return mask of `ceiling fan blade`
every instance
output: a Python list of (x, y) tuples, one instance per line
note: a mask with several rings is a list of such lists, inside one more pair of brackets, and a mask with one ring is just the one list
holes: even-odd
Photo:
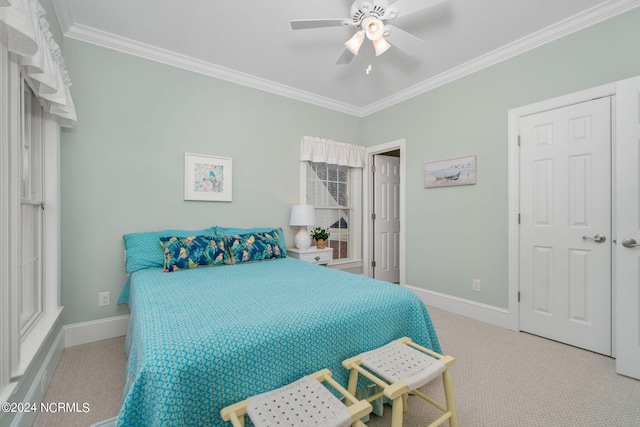
[(341, 65), (350, 63), (355, 55), (348, 49), (345, 48), (344, 50), (336, 62), (336, 65)]
[(304, 29), (317, 28), (338, 26), (347, 25), (352, 21), (346, 18), (335, 19), (320, 19), (298, 20), (294, 20), (290, 21), (291, 26), (293, 30)]
[(431, 7), (444, 2), (448, 0), (399, 0), (388, 7), (398, 10), (397, 15), (398, 18), (407, 16), (411, 14)]
[(420, 50), (424, 47), (425, 43), (423, 40), (395, 26), (387, 24), (384, 29), (389, 31), (389, 35), (385, 35), (385, 39), (392, 45), (410, 54), (414, 55), (420, 52)]

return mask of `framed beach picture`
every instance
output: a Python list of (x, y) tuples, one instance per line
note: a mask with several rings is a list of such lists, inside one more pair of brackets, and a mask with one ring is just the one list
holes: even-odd
[(424, 187), (428, 188), (452, 186), (463, 185), (476, 184), (476, 155), (471, 156), (426, 163), (424, 165)]
[(230, 158), (205, 155), (189, 153), (185, 153), (184, 184), (184, 200), (213, 201), (224, 201), (228, 202), (232, 201), (232, 159)]

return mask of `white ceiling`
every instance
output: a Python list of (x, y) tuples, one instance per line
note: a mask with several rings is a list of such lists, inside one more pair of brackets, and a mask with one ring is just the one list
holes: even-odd
[[(535, 47), (639, 6), (640, 0), (451, 0), (431, 8), (394, 21), (394, 25), (426, 41), (421, 52), (415, 57), (393, 48), (376, 58), (367, 42), (349, 65), (334, 65), (354, 30), (343, 26), (292, 31), (289, 21), (295, 19), (348, 18), (352, 0), (237, 0), (233, 1), (211, 0), (52, 0), (65, 36), (93, 43), (352, 114), (363, 116)], [(369, 64), (373, 67), (370, 74), (364, 73)]]

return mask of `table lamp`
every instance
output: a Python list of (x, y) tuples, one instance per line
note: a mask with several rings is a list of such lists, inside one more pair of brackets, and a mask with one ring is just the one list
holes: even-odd
[(294, 205), (291, 210), (290, 225), (293, 226), (299, 226), (301, 227), (295, 238), (295, 246), (299, 249), (308, 249), (311, 245), (311, 238), (306, 227), (316, 224), (315, 208), (311, 205)]

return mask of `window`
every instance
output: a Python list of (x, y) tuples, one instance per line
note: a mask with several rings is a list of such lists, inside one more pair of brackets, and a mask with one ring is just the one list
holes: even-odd
[(8, 397), (35, 357), (60, 315), (58, 247), (59, 243), (59, 190), (58, 186), (60, 125), (54, 117), (46, 111), (19, 64), (19, 57), (7, 51), (5, 34), (0, 27), (0, 134), (0, 231), (3, 237), (0, 241), (0, 402)]
[[(69, 87), (71, 83), (61, 55), (61, 49), (53, 38), (46, 19), (46, 11), (36, 2), (0, 0), (0, 237), (0, 341), (0, 402), (8, 398), (29, 367), (62, 313), (60, 302), (59, 236), (60, 232), (59, 203), (59, 162), (60, 126), (72, 126), (77, 118)], [(28, 380), (22, 383), (27, 387)]]
[(317, 226), (329, 229), (330, 233), (328, 244), (333, 250), (333, 264), (360, 261), (361, 255), (361, 169), (338, 165), (319, 162), (306, 161), (302, 163), (305, 170), (305, 195), (306, 203), (315, 206), (316, 212)]
[(18, 287), (20, 336), (24, 336), (39, 317), (43, 310), (42, 240), (43, 236), (43, 172), (42, 145), (43, 123), (43, 110), (38, 100), (24, 80), (22, 80), (20, 158), (20, 250), (20, 266)]

